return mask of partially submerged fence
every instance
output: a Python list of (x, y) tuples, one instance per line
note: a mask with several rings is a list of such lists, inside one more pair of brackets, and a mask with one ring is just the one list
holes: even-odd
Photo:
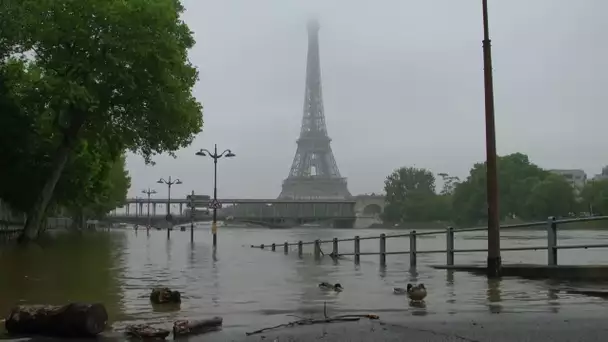
[[(4, 241), (11, 240), (18, 237), (24, 226), (27, 218), (25, 214), (15, 210), (7, 203), (0, 199), (0, 241)], [(70, 227), (72, 220), (69, 218), (64, 218), (60, 217), (58, 218), (52, 217), (46, 219), (43, 223), (43, 230), (49, 229), (64, 228), (66, 229)]]
[[(332, 244), (332, 252), (328, 255), (333, 257), (354, 256), (354, 263), (360, 263), (360, 256), (371, 255), (379, 255), (379, 261), (382, 266), (386, 265), (386, 255), (409, 255), (410, 265), (417, 266), (417, 254), (429, 254), (446, 253), (446, 265), (453, 266), (456, 253), (466, 253), (487, 252), (487, 248), (457, 249), (454, 244), (455, 233), (487, 231), (487, 227), (481, 227), (458, 229), (448, 227), (447, 229), (418, 232), (414, 230), (407, 233), (397, 234), (383, 234), (372, 236), (347, 238), (343, 239), (335, 238), (330, 240), (300, 241), (293, 243), (287, 242), (256, 245), (251, 245), (251, 248), (259, 248), (264, 249), (269, 248), (273, 251), (282, 246), (285, 254), (289, 253), (290, 247), (297, 246), (297, 254), (302, 257), (304, 246), (313, 246), (313, 255), (319, 259), (323, 254), (321, 244)], [(558, 244), (558, 224), (577, 223), (596, 221), (608, 221), (608, 216), (598, 216), (581, 218), (561, 219), (549, 217), (548, 221), (528, 223), (504, 225), (499, 228), (503, 230), (546, 226), (547, 237), (545, 245), (501, 248), (501, 251), (516, 251), (547, 250), (548, 265), (558, 265), (558, 251), (562, 249), (579, 249), (608, 248), (608, 243), (586, 244)], [(446, 249), (420, 250), (416, 247), (418, 237), (432, 235), (439, 235), (444, 234), (446, 238)], [(386, 240), (396, 238), (409, 238), (409, 250), (401, 251), (387, 251)], [(378, 252), (361, 252), (361, 240), (379, 240)], [(339, 253), (340, 242), (350, 242), (354, 244), (354, 252)]]
[(15, 238), (20, 232), (25, 222), (25, 218), (26, 218), (24, 214), (16, 211), (9, 205), (4, 201), (0, 200), (0, 240), (9, 240)]

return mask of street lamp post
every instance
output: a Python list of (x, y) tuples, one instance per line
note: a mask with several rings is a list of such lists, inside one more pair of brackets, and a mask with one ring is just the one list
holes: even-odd
[(486, 141), (487, 205), (488, 203), (488, 244), (487, 273), (488, 277), (499, 277), (501, 273), (500, 239), (497, 167), (494, 102), (493, 85), (491, 50), (491, 41), (489, 37), (488, 10), (488, 0), (482, 0), (483, 32), (484, 32), (483, 47), (484, 75), (485, 107)]
[(217, 162), (219, 158), (226, 157), (228, 158), (236, 156), (230, 149), (227, 149), (220, 154), (218, 154), (217, 148), (217, 144), (215, 144), (213, 153), (206, 149), (199, 150), (196, 154), (198, 156), (208, 156), (212, 158), (214, 162), (214, 182), (213, 203), (212, 201), (213, 207), (212, 231), (213, 239), (213, 247), (215, 248), (217, 245), (217, 210), (219, 206), (219, 202), (217, 200)]
[(168, 188), (168, 195), (167, 210), (166, 221), (168, 222), (167, 233), (167, 238), (170, 238), (170, 231), (172, 227), (172, 216), (170, 212), (171, 189), (171, 188), (174, 184), (178, 185), (183, 183), (178, 179), (172, 180), (172, 176), (168, 176), (168, 180), (161, 178), (157, 181), (157, 183), (162, 184), (166, 184)]
[(146, 190), (144, 190), (141, 192), (147, 195), (147, 226), (146, 228), (149, 233), (150, 225), (151, 227), (150, 216), (150, 212), (151, 196), (152, 194), (156, 194), (157, 192), (154, 190), (149, 188)]

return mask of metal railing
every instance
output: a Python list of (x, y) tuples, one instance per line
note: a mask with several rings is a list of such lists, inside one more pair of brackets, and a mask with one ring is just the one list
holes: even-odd
[[(298, 256), (302, 257), (304, 245), (314, 245), (313, 255), (318, 259), (322, 256), (321, 244), (332, 243), (332, 251), (329, 257), (354, 256), (355, 263), (359, 263), (361, 255), (379, 255), (381, 265), (386, 266), (386, 255), (410, 255), (410, 266), (417, 266), (417, 254), (429, 254), (446, 253), (446, 264), (450, 266), (454, 265), (454, 253), (464, 253), (487, 252), (487, 248), (456, 249), (454, 243), (455, 233), (468, 232), (487, 231), (487, 227), (480, 227), (457, 229), (450, 227), (443, 230), (435, 230), (419, 232), (414, 230), (407, 233), (397, 234), (384, 234), (362, 237), (358, 236), (342, 239), (334, 238), (330, 240), (300, 241), (293, 243), (286, 242), (278, 244), (274, 243), (270, 244), (252, 245), (250, 247), (263, 249), (270, 247), (271, 251), (276, 251), (277, 247), (283, 246), (284, 253), (288, 255), (290, 246), (297, 246)], [(559, 249), (577, 249), (608, 248), (608, 244), (604, 243), (592, 244), (584, 244), (558, 245), (557, 240), (558, 236), (557, 231), (558, 224), (575, 223), (595, 221), (608, 221), (608, 216), (562, 219), (558, 219), (550, 216), (547, 221), (517, 224), (501, 225), (500, 230), (546, 226), (547, 240), (546, 245), (501, 248), (501, 251), (516, 251), (547, 250), (548, 265), (557, 265)], [(445, 234), (446, 238), (446, 249), (434, 250), (417, 250), (417, 238), (421, 236)], [(409, 238), (409, 251), (386, 251), (386, 240), (392, 238)], [(379, 239), (379, 247), (378, 252), (361, 252), (360, 244), (361, 240), (374, 240)], [(354, 242), (354, 253), (339, 253), (339, 242)]]

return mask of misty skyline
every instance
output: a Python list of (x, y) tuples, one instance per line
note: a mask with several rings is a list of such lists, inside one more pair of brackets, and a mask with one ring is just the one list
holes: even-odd
[[(304, 93), (307, 43), (306, 22), (313, 15), (320, 21), (319, 39), (324, 104), (328, 133), (340, 172), (347, 180), (351, 194), (382, 191), (384, 178), (396, 168), (403, 166), (423, 167), (465, 178), (473, 164), (485, 160), (485, 148), (481, 4), (478, 0), (433, 0), (325, 1), (233, 0), (227, 1), (187, 0), (184, 19), (194, 33), (197, 43), (190, 53), (190, 61), (198, 67), (200, 75), (194, 94), (203, 104), (204, 128), (191, 146), (177, 152), (177, 160), (165, 155), (155, 157), (156, 166), (145, 166), (142, 157), (129, 155), (128, 166), (132, 179), (129, 197), (142, 196), (141, 189), (151, 187), (159, 191), (158, 197), (166, 197), (166, 186), (154, 183), (161, 177), (179, 178), (185, 183), (172, 187), (172, 197), (183, 197), (194, 189), (197, 193), (212, 194), (213, 178), (213, 160), (193, 155), (201, 148), (211, 149), (216, 142), (220, 151), (230, 148), (237, 156), (218, 163), (219, 198), (277, 198), (292, 163), (300, 130)], [(601, 38), (608, 30), (603, 14), (608, 10), (608, 2), (597, 0), (570, 1), (562, 0), (513, 1), (505, 2), (489, 0), (496, 110), (497, 150), (500, 155), (516, 152), (526, 153), (535, 164), (548, 169), (583, 169), (592, 177), (608, 162), (608, 154), (603, 151), (604, 126), (608, 123), (602, 91), (607, 88), (608, 71), (603, 61), (608, 60), (608, 45)]]

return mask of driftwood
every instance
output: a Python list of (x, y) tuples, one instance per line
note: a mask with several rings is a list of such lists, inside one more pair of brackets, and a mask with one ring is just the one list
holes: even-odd
[(179, 320), (175, 322), (173, 326), (173, 333), (174, 337), (184, 336), (203, 333), (218, 330), (222, 325), (223, 321), (223, 317), (212, 317), (214, 318), (203, 320)]
[(61, 306), (39, 305), (23, 305), (13, 308), (5, 323), (5, 327), (8, 333), (13, 334), (31, 334), (49, 336), (74, 337), (89, 337), (94, 336), (100, 333), (105, 329), (108, 317), (105, 307), (101, 304), (73, 303)]
[(146, 324), (136, 324), (134, 325), (128, 325), (125, 332), (128, 336), (143, 340), (165, 340), (171, 332), (167, 329), (155, 328)]
[(168, 288), (153, 288), (150, 297), (150, 301), (155, 304), (176, 303), (181, 303), (181, 295), (179, 291), (173, 291)]
[(356, 315), (345, 315), (335, 316), (331, 317), (327, 316), (327, 309), (326, 302), (324, 302), (324, 319), (319, 319), (305, 318), (294, 316), (302, 319), (270, 327), (264, 328), (255, 331), (249, 332), (245, 332), (247, 336), (258, 334), (271, 330), (285, 327), (289, 327), (307, 325), (311, 325), (321, 323), (326, 323), (347, 322), (358, 321), (362, 318), (367, 318), (371, 320), (375, 320), (379, 319), (379, 316), (374, 314)]

